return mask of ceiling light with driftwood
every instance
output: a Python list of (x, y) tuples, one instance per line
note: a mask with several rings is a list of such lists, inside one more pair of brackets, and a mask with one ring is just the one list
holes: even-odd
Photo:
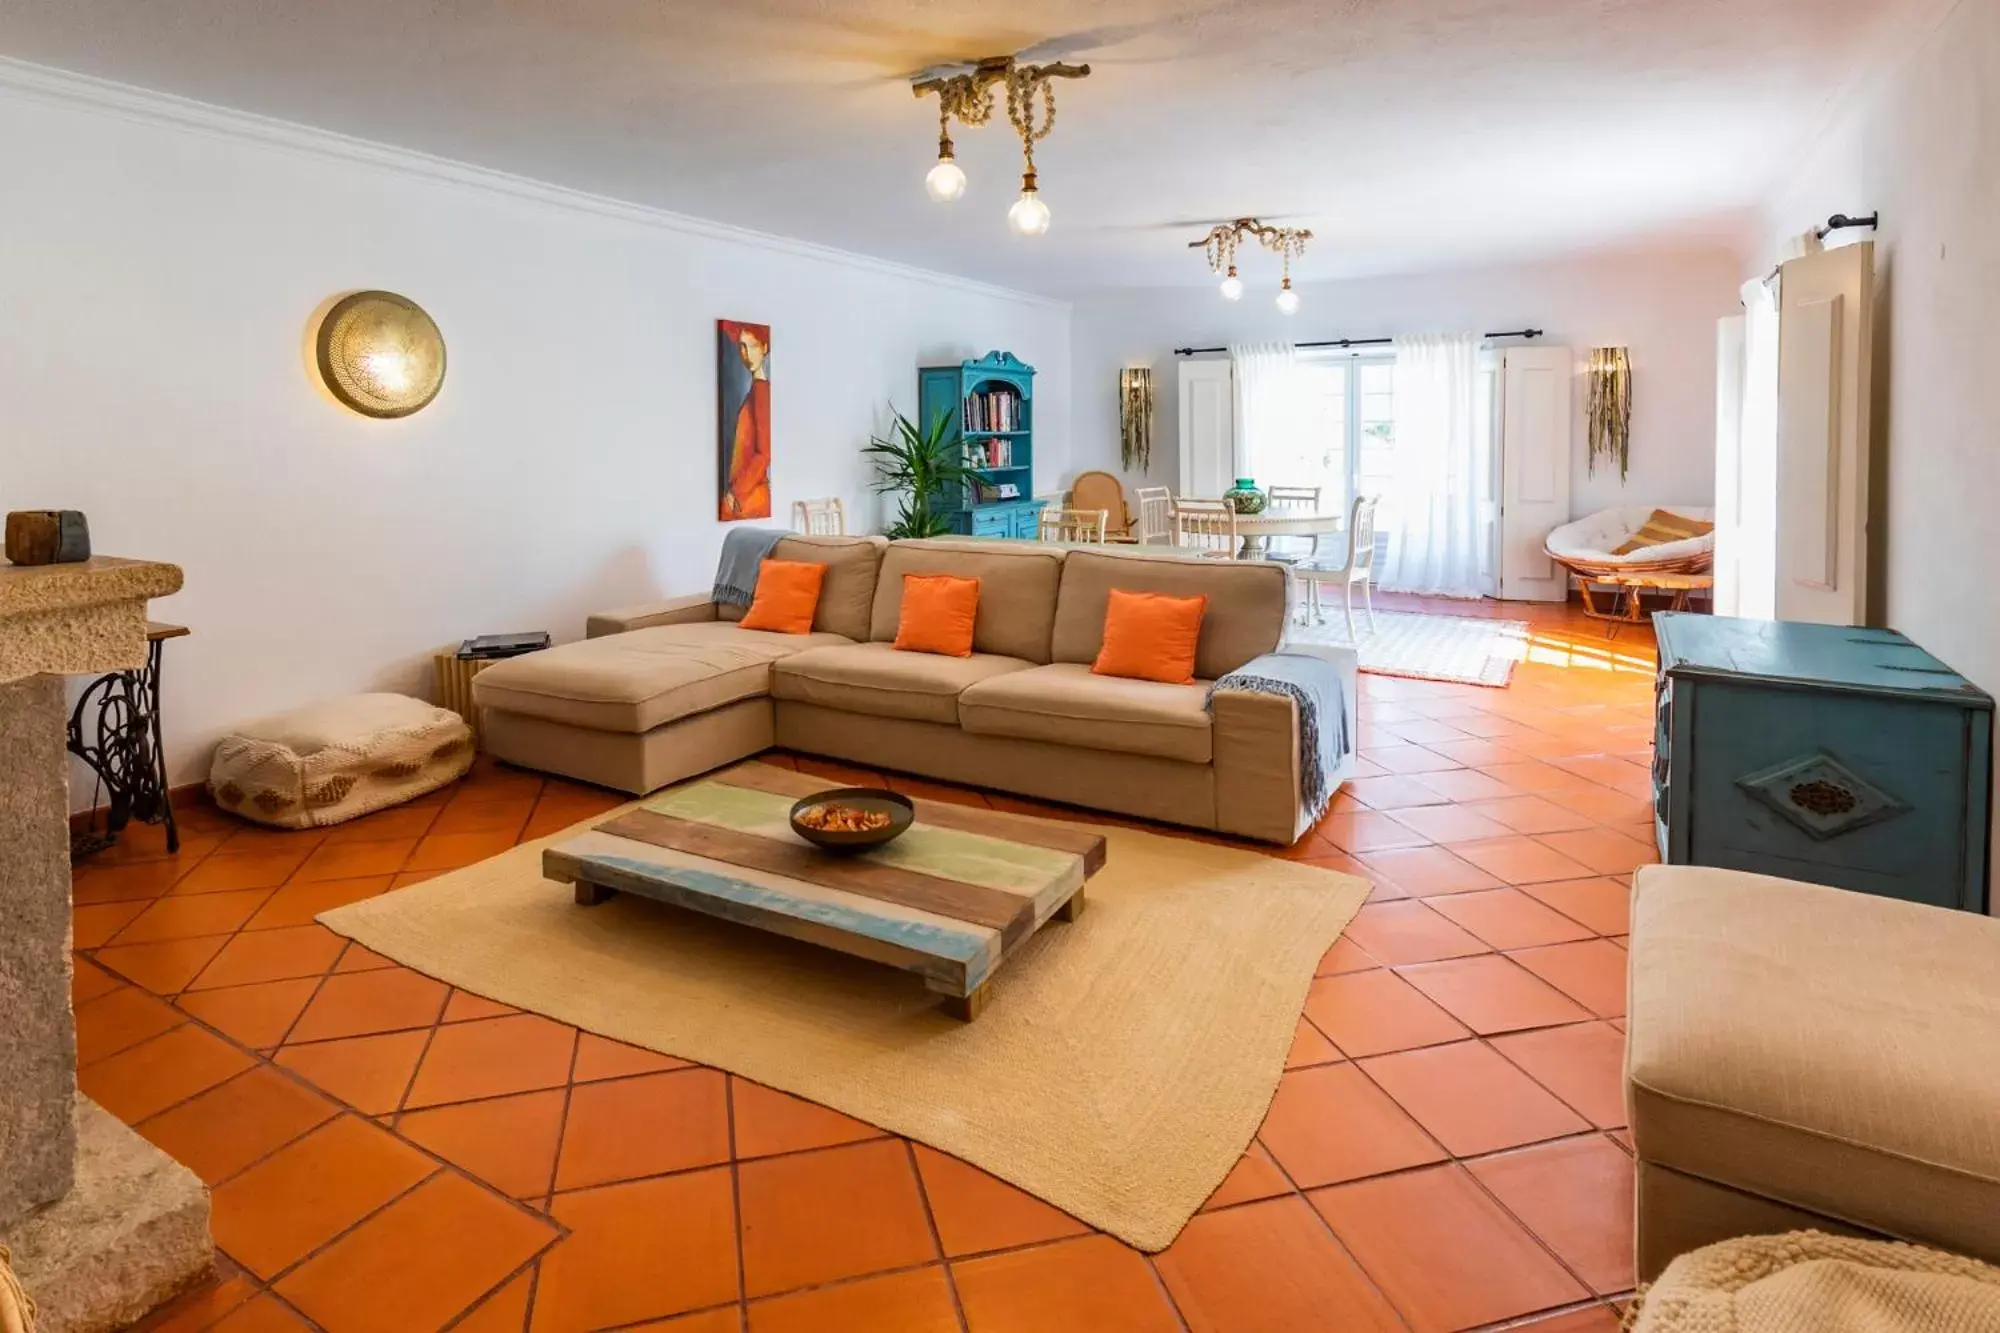
[(1241, 299), (1244, 288), (1237, 271), (1237, 253), (1245, 237), (1253, 238), (1266, 249), (1282, 257), (1282, 279), (1275, 303), (1284, 314), (1292, 314), (1299, 308), (1300, 298), (1292, 286), (1289, 270), (1291, 260), (1302, 256), (1306, 245), (1312, 238), (1312, 231), (1305, 229), (1270, 226), (1255, 218), (1240, 218), (1214, 227), (1204, 238), (1189, 243), (1189, 248), (1204, 249), (1212, 272), (1221, 277), (1220, 290), (1224, 298), (1233, 301)]
[(1019, 234), (1032, 237), (1047, 232), (1051, 215), (1038, 190), (1033, 146), (1048, 136), (1055, 121), (1054, 79), (1081, 79), (1090, 73), (1089, 66), (1057, 62), (1041, 65), (1019, 64), (1013, 56), (983, 58), (966, 72), (917, 79), (912, 89), (917, 98), (935, 94), (939, 101), (939, 158), (926, 177), (925, 187), (932, 200), (949, 203), (961, 197), (966, 187), (966, 175), (956, 162), (950, 131), (953, 120), (972, 128), (987, 124), (995, 111), (995, 85), (1004, 85), (1007, 116), (1022, 141), (1024, 163), (1021, 195), (1007, 213), (1010, 226)]

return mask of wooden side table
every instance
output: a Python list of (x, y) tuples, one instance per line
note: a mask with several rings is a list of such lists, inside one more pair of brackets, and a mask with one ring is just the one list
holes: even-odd
[(72, 836), (73, 860), (109, 848), (132, 819), (165, 826), (168, 853), (178, 852), (179, 838), (167, 783), (160, 718), (160, 687), (164, 641), (191, 633), (185, 626), (147, 622), (148, 658), (144, 667), (102, 675), (83, 690), (68, 724), (67, 748), (93, 771), (109, 802), (103, 831), (96, 830), (94, 808), (90, 826)]
[(477, 708), (473, 701), (471, 689), (473, 678), (487, 666), (504, 659), (458, 657), (457, 646), (437, 650), (433, 657), (437, 700), (439, 705), (460, 715), (472, 730), (475, 747), (480, 743), (480, 729)]
[[(1688, 574), (1635, 572), (1589, 577), (1581, 581), (1585, 615), (1619, 625), (1644, 623), (1643, 594), (1648, 591), (1668, 592), (1672, 595), (1668, 610), (1688, 611), (1690, 596), (1698, 592), (1712, 595), (1714, 580), (1712, 573)], [(1591, 583), (1608, 585), (1614, 589), (1610, 607), (1600, 606), (1592, 600)]]

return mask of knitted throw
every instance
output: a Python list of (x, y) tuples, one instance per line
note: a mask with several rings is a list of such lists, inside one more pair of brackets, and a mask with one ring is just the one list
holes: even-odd
[(1206, 705), (1212, 710), (1216, 690), (1236, 690), (1290, 697), (1296, 705), (1300, 734), (1300, 803), (1315, 823), (1325, 812), (1333, 794), (1332, 774), (1350, 752), (1353, 738), (1348, 735), (1343, 683), (1338, 668), (1326, 659), (1306, 654), (1280, 651), (1258, 657), (1212, 683)]
[(748, 606), (752, 603), (760, 564), (789, 533), (781, 529), (751, 528), (731, 528), (725, 535), (710, 599), (719, 605)]
[(1925, 1247), (1801, 1231), (1780, 1235), (1737, 1238), (1702, 1248), (1676, 1258), (1636, 1302), (1625, 1326), (1634, 1333), (1995, 1333), (2000, 1330), (2000, 1268)]

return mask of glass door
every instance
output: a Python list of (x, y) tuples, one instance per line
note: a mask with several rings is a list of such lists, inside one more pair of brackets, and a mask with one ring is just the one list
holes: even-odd
[(1392, 481), (1394, 446), (1394, 356), (1333, 353), (1302, 355), (1298, 366), (1302, 382), (1300, 425), (1292, 445), (1272, 459), (1259, 483), (1320, 487), (1322, 509), (1346, 512), (1358, 494), (1382, 495)]

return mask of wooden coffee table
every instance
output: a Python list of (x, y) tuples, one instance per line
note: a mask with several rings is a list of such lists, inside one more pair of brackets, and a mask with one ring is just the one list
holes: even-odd
[(788, 823), (794, 801), (839, 784), (753, 762), (655, 795), (644, 804), (543, 852), (544, 876), (574, 885), (577, 904), (593, 906), (622, 891), (916, 972), (930, 989), (948, 997), (948, 1012), (968, 1022), (982, 1010), (991, 976), (1007, 957), (1051, 917), (1073, 921), (1084, 906), (1084, 882), (1105, 863), (1105, 839), (1085, 829), (942, 802), (917, 800), (917, 820), (903, 836), (877, 851), (843, 855), (826, 852), (797, 837)]

